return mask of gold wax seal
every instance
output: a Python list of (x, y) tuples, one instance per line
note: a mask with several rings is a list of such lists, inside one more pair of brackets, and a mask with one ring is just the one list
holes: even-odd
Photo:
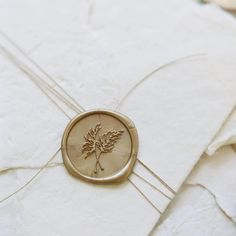
[(86, 181), (99, 184), (114, 183), (121, 182), (127, 179), (133, 168), (137, 157), (138, 145), (138, 136), (137, 131), (132, 121), (127, 117), (119, 113), (105, 110), (96, 110), (82, 113), (75, 117), (66, 127), (62, 140), (62, 152), (64, 164), (69, 172), (75, 176)]

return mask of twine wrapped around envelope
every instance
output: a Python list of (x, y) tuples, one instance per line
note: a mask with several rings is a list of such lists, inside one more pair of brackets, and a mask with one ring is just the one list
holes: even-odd
[[(70, 109), (77, 113), (85, 112), (85, 109), (63, 89), (53, 78), (34, 61), (30, 58), (27, 55), (18, 45), (5, 34), (2, 32), (2, 36), (12, 45), (18, 50), (20, 51), (23, 56), (27, 59), (49, 79), (54, 85), (58, 87), (59, 91), (53, 88), (53, 86), (49, 84), (41, 78), (25, 64), (14, 56), (14, 55), (3, 46), (1, 46), (2, 52), (23, 72), (38, 86), (41, 90), (70, 120), (71, 118), (55, 99), (59, 99), (59, 101), (65, 104)], [(172, 195), (172, 197), (163, 191), (143, 177), (137, 173), (133, 171), (134, 175), (143, 181), (155, 190), (161, 194), (168, 199), (171, 200), (173, 195), (175, 195), (176, 193), (166, 182), (141, 160), (137, 158), (137, 161), (169, 191)], [(114, 110), (118, 110), (135, 89), (154, 74), (159, 71), (167, 67), (196, 56), (202, 56), (205, 54), (201, 54), (197, 55), (186, 56), (172, 61), (159, 67), (150, 73), (129, 89), (122, 99), (121, 99)], [(22, 190), (32, 182), (43, 170), (49, 166), (49, 165), (55, 158), (61, 149), (59, 148), (54, 155), (50, 158), (46, 164), (42, 166), (36, 174), (30, 178), (31, 179), (14, 192), (11, 194), (0, 200), (0, 203), (3, 202), (16, 194)], [(161, 214), (161, 211), (139, 188), (129, 177), (128, 179), (130, 182), (141, 194), (157, 211), (157, 212)], [(52, 97), (55, 96), (55, 98)]]
[[(34, 61), (30, 60), (37, 68), (43, 72), (46, 77), (56, 86), (59, 91), (54, 88), (54, 87), (43, 80), (39, 76), (20, 60), (16, 59), (14, 55), (9, 52), (5, 47), (1, 47), (2, 51), (7, 55), (10, 60), (17, 65), (17, 67), (21, 69), (56, 105), (70, 120), (71, 118), (70, 114), (65, 110), (63, 106), (67, 106), (67, 109), (71, 109), (73, 112), (78, 113), (83, 112), (86, 110), (69, 95), (66, 92), (62, 87), (55, 83), (54, 79), (37, 65)], [(154, 184), (144, 177), (134, 171), (134, 175), (160, 193), (170, 201), (176, 192), (176, 191), (159, 176), (156, 171), (149, 167), (150, 165), (146, 164), (143, 160), (138, 159), (138, 162), (157, 180), (164, 186), (171, 195), (166, 194), (166, 192), (159, 188)], [(135, 90), (140, 85), (158, 71), (167, 67), (173, 65), (182, 60), (184, 61), (192, 56), (188, 57), (190, 56), (175, 60), (160, 67), (152, 72), (142, 79), (137, 83), (130, 89), (128, 91), (116, 106), (115, 110), (118, 110), (130, 96)], [(3, 199), (0, 202), (2, 202), (8, 199), (14, 195), (19, 192), (27, 186), (47, 167), (60, 151), (60, 148), (49, 160), (46, 164), (42, 166), (38, 172), (25, 184), (16, 191)], [(130, 182), (142, 195), (153, 207), (157, 212), (161, 214), (163, 210), (160, 210), (138, 186), (130, 177), (129, 180)], [(25, 57), (30, 58), (12, 41), (11, 41), (21, 52)], [(164, 205), (167, 206), (167, 204)]]

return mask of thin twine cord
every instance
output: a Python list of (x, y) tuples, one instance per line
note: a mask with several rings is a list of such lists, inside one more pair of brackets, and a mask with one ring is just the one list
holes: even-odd
[(188, 59), (199, 56), (207, 55), (204, 53), (198, 53), (200, 54), (195, 54), (186, 56), (184, 57), (178, 58), (173, 60), (168, 63), (162, 65), (150, 73), (148, 74), (131, 87), (128, 91), (120, 101), (115, 108), (115, 111), (119, 109), (123, 104), (125, 100), (129, 97), (131, 93), (133, 93), (136, 88), (140, 86), (140, 85), (154, 74), (159, 71), (163, 69), (168, 67), (185, 60)]
[[(14, 56), (3, 47), (2, 46), (3, 51), (11, 58), (15, 65), (16, 65), (25, 73), (30, 77), (34, 76), (37, 78), (32, 78), (38, 87), (59, 107), (68, 118), (70, 118), (56, 102), (46, 93), (40, 85), (40, 83), (46, 88), (50, 91), (53, 92), (55, 96), (62, 100), (69, 106), (75, 107), (75, 105), (69, 101), (64, 98), (58, 91), (54, 90), (51, 86), (32, 71), (23, 63), (18, 60), (14, 60)], [(15, 43), (8, 37), (4, 33), (0, 32), (14, 46), (29, 60), (45, 75), (65, 93), (77, 105), (78, 110), (86, 111), (85, 109), (77, 103), (75, 99), (74, 99), (58, 84), (54, 80), (49, 74), (45, 71), (34, 61)], [(115, 110), (117, 110), (134, 90), (143, 82), (156, 72), (179, 61), (195, 56), (204, 54), (197, 54), (177, 59), (158, 68), (146, 76), (130, 89), (127, 93), (121, 100), (117, 106)], [(25, 188), (27, 186), (44, 170), (53, 158), (51, 158), (46, 164), (46, 165), (41, 168), (28, 182), (16, 191), (7, 197), (1, 200), (0, 203), (8, 199)], [(148, 167), (142, 162), (138, 159), (141, 164), (168, 189), (174, 194), (176, 194), (176, 192)], [(130, 179), (128, 179), (130, 182), (142, 195), (161, 215), (162, 213), (148, 198)], [(139, 176), (141, 179), (160, 192), (155, 186), (143, 178), (144, 177)], [(169, 199), (169, 195), (168, 197), (165, 193), (164, 195)], [(59, 148), (56, 154), (61, 150)]]
[(162, 212), (161, 211), (158, 207), (154, 205), (152, 201), (146, 196), (144, 192), (140, 190), (136, 184), (129, 178), (128, 179), (128, 180), (135, 189), (141, 194), (152, 207), (161, 215), (164, 213)]
[[(11, 172), (19, 170), (38, 170), (42, 168), (42, 166), (34, 166), (28, 165), (30, 166), (20, 166), (10, 167), (12, 166), (7, 167), (7, 166), (0, 169), (0, 175), (3, 175), (8, 173)], [(64, 164), (61, 162), (54, 162), (50, 163), (47, 167), (48, 168), (53, 168), (58, 166), (62, 166)]]
[[(63, 100), (65, 104), (72, 108), (76, 113), (80, 113), (81, 112), (80, 108), (75, 107), (73, 104), (64, 98), (60, 93), (55, 90), (48, 84), (44, 81), (29, 68), (22, 62), (14, 57), (11, 53), (2, 46), (0, 44), (0, 47), (2, 50), (6, 55), (13, 63), (15, 65), (29, 77), (36, 85), (63, 113), (71, 120), (71, 118), (56, 101), (51, 98), (44, 89), (45, 88), (52, 92), (56, 96), (62, 101)], [(31, 177), (29, 181), (28, 181), (23, 185), (11, 194), (7, 196), (0, 200), (0, 204), (1, 203), (7, 200), (24, 189), (25, 188), (31, 183), (32, 183), (37, 176), (42, 172), (55, 157), (61, 149), (60, 147), (57, 152), (52, 156), (46, 164), (42, 167), (40, 169), (36, 174)], [(75, 108), (71, 107), (72, 104)]]
[[(63, 100), (65, 104), (71, 107), (71, 103), (66, 100), (61, 94), (56, 91), (53, 90), (50, 86), (31, 70), (23, 63), (18, 60), (7, 50), (4, 47), (0, 46), (0, 47), (3, 51), (13, 63), (30, 78), (37, 86), (64, 114), (71, 120), (71, 117), (67, 114), (66, 113), (60, 105), (51, 98), (43, 88), (45, 88), (49, 90), (50, 91), (52, 89), (51, 93), (53, 91), (55, 96), (56, 96), (61, 100)], [(0, 204), (1, 203), (7, 200), (24, 189), (25, 188), (36, 179), (36, 178), (44, 169), (48, 167), (49, 163), (53, 160), (61, 149), (60, 147), (57, 152), (53, 155), (43, 167), (41, 167), (37, 173), (31, 177), (29, 181), (28, 181), (23, 185), (11, 194), (7, 196), (0, 200)], [(76, 112), (80, 112), (79, 107), (78, 109), (77, 107)]]
[[(47, 89), (52, 89), (50, 86), (31, 70), (22, 62), (18, 60), (7, 50), (3, 47), (1, 46), (2, 49), (15, 65), (22, 70), (25, 74), (29, 76), (29, 78), (33, 80), (33, 81), (44, 93), (47, 97), (51, 99), (58, 108), (70, 119), (71, 119), (59, 105), (44, 91), (40, 84), (40, 83)], [(66, 101), (66, 103), (64, 97), (56, 91), (57, 92), (56, 94), (54, 93), (59, 99), (63, 99), (63, 100), (67, 105), (71, 107), (71, 103)], [(12, 194), (9, 196), (12, 196), (16, 194), (27, 186), (29, 184), (27, 184), (23, 186), (22, 187)], [(146, 180), (144, 181), (153, 187), (158, 191), (160, 192), (160, 190)], [(10, 197), (7, 197), (2, 200), (4, 201), (6, 200)], [(44, 168), (43, 166), (41, 170), (45, 169)], [(140, 176), (143, 180), (144, 180), (144, 178)], [(33, 181), (34, 177), (33, 179), (29, 182)], [(51, 91), (54, 92), (54, 91), (55, 90)], [(41, 172), (42, 171), (38, 172), (41, 173)], [(162, 181), (164, 182), (163, 179)], [(2, 202), (1, 200), (0, 203)], [(59, 95), (61, 96), (58, 96)]]
[[(56, 103), (46, 92), (43, 88), (45, 88), (47, 89), (60, 99), (60, 97), (61, 95), (56, 94), (54, 90), (53, 92), (53, 88), (50, 87), (50, 85), (46, 84), (46, 82), (42, 80), (35, 74), (23, 63), (17, 59), (7, 50), (4, 47), (0, 46), (1, 49), (12, 63), (19, 69), (29, 77), (29, 79), (31, 79), (44, 93), (49, 98), (55, 103)], [(64, 101), (65, 103), (65, 98)], [(58, 106), (60, 107), (59, 104)], [(52, 92), (51, 90), (52, 88)], [(68, 105), (69, 107), (69, 104)], [(62, 108), (61, 109), (62, 111)]]
[(132, 173), (139, 178), (144, 182), (146, 183), (151, 187), (161, 194), (167, 198), (167, 199), (172, 200), (172, 198), (166, 194), (161, 190), (159, 189), (153, 184), (140, 175), (133, 171)]
[[(81, 110), (64, 97), (57, 91), (46, 82), (42, 79), (36, 74), (26, 65), (21, 61), (13, 56), (9, 51), (2, 46), (0, 44), (0, 47), (2, 50), (11, 61), (24, 73), (35, 83), (36, 82), (39, 88), (43, 86), (53, 94), (60, 100), (70, 107), (73, 111), (77, 112), (81, 112)], [(53, 100), (48, 94), (47, 96), (52, 100)], [(45, 94), (45, 91), (44, 92)], [(55, 101), (54, 102), (55, 104)]]
[(38, 175), (45, 169), (46, 169), (49, 164), (57, 155), (61, 149), (60, 147), (55, 153), (47, 162), (40, 170), (35, 173), (37, 174), (35, 174), (23, 185), (11, 194), (4, 198), (0, 200), (0, 204), (1, 203), (7, 200), (24, 189), (26, 187), (35, 180)]
[[(40, 85), (40, 83), (46, 88), (50, 90), (52, 89), (50, 86), (37, 75), (32, 71), (23, 63), (18, 60), (7, 50), (3, 47), (2, 48), (2, 49), (14, 63), (16, 65), (33, 80), (36, 84), (44, 93), (48, 97), (60, 108), (66, 116), (70, 119), (70, 118), (58, 104), (46, 93)], [(42, 167), (36, 175), (37, 176), (33, 176), (29, 182), (28, 182), (16, 191), (7, 197), (1, 200), (0, 203), (6, 200), (12, 196), (16, 194), (22, 190), (38, 176), (45, 167)], [(170, 198), (155, 186), (148, 181), (146, 180), (142, 177), (138, 175), (139, 177), (140, 178), (165, 196), (169, 199), (171, 199)], [(155, 206), (151, 202), (147, 197), (145, 194), (142, 194), (155, 209), (157, 209), (158, 212), (161, 213), (159, 209)], [(160, 180), (164, 185), (169, 187), (162, 179), (153, 172), (151, 171), (152, 174)], [(56, 91), (57, 92), (56, 94), (54, 93), (59, 99), (61, 98), (65, 103), (65, 98), (60, 94)], [(139, 192), (142, 193), (142, 191), (133, 183), (132, 183), (135, 188), (139, 189)], [(66, 104), (70, 106), (71, 108), (71, 103), (66, 100)], [(150, 168), (147, 168), (147, 166), (143, 164), (145, 163), (139, 162), (142, 163), (144, 167), (150, 171)], [(36, 78), (32, 77), (35, 76)], [(55, 90), (51, 91), (54, 92), (54, 91)]]
[(80, 110), (85, 111), (85, 109), (70, 95), (66, 91), (63, 87), (59, 85), (53, 77), (48, 73), (35, 61), (26, 54), (22, 48), (7, 35), (2, 31), (0, 31), (0, 33), (7, 41), (11, 43), (12, 47), (13, 46), (26, 58), (37, 68), (52, 82), (74, 103)]
[(158, 180), (172, 193), (175, 195), (176, 193), (176, 191), (169, 186), (163, 179), (159, 176), (150, 168), (139, 159), (136, 160), (145, 168)]

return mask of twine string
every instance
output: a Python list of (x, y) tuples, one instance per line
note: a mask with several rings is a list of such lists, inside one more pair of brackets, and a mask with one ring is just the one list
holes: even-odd
[[(51, 86), (45, 81), (41, 78), (34, 72), (25, 64), (14, 56), (13, 54), (1, 45), (0, 44), (0, 48), (2, 51), (15, 66), (19, 69), (31, 79), (43, 92), (48, 97), (52, 100), (54, 100), (46, 93), (45, 89), (50, 92), (55, 96), (62, 102), (65, 104), (75, 112), (81, 112), (80, 108), (77, 107), (67, 99), (60, 93)], [(56, 103), (55, 100), (52, 102)], [(58, 105), (59, 107), (61, 106), (59, 105)], [(62, 110), (62, 108), (59, 109)]]
[(24, 189), (25, 188), (37, 178), (37, 176), (39, 176), (42, 171), (47, 168), (50, 163), (57, 155), (61, 149), (59, 148), (46, 163), (46, 164), (37, 171), (36, 174), (33, 175), (25, 184), (20, 187), (15, 191), (9, 195), (0, 200), (0, 204), (1, 203), (7, 200)]
[(164, 212), (160, 212), (162, 211), (156, 206), (155, 205), (147, 196), (130, 178), (128, 178), (128, 180), (131, 184), (144, 198), (161, 216), (163, 213)]
[(0, 31), (0, 34), (14, 47), (27, 59), (40, 71), (54, 84), (63, 92), (66, 97), (67, 95), (67, 99), (72, 101), (81, 111), (85, 111), (85, 110), (70, 94), (58, 83), (57, 83), (55, 79), (40, 66), (37, 62), (27, 55), (23, 49), (14, 41), (7, 35), (2, 31)]
[(159, 71), (160, 71), (175, 64), (185, 60), (190, 59), (196, 57), (203, 56), (207, 55), (204, 53), (200, 53), (198, 54), (194, 54), (178, 58), (171, 61), (160, 66), (147, 75), (141, 79), (136, 83), (129, 89), (128, 89), (127, 93), (123, 96), (116, 106), (114, 110), (116, 110), (115, 111), (119, 109), (127, 99), (139, 86), (153, 75)]
[(153, 184), (137, 173), (133, 171), (132, 173), (140, 179), (151, 187), (165, 197), (170, 200), (172, 200), (172, 197), (171, 197), (166, 194), (161, 190), (158, 188)]
[[(2, 50), (12, 62), (32, 80), (41, 90), (70, 120), (71, 118), (63, 109), (58, 103), (49, 96), (45, 90), (49, 91), (61, 101), (77, 113), (85, 111), (85, 109), (71, 96), (67, 92), (41, 67), (33, 60), (12, 40), (4, 33), (0, 31), (0, 32), (15, 48), (19, 50), (24, 57), (25, 57), (38, 69), (52, 82), (62, 91), (60, 92), (56, 90), (49, 84), (33, 71), (25, 64), (21, 60), (17, 59), (5, 48), (1, 44), (0, 47)], [(114, 110), (116, 111), (134, 91), (138, 87), (155, 73), (163, 69), (176, 63), (192, 57), (206, 54), (196, 54), (177, 59), (170, 62), (159, 67), (136, 83), (125, 95), (120, 101)], [(0, 200), (0, 204), (1, 203), (10, 198), (21, 191), (36, 179), (36, 178), (50, 163), (56, 156), (61, 149), (60, 147), (56, 153), (52, 156), (44, 166), (40, 168), (38, 172), (34, 175), (22, 186), (14, 192), (6, 197)], [(158, 180), (173, 194), (176, 194), (176, 191), (171, 188), (167, 183), (145, 164), (140, 160), (138, 158), (138, 162), (154, 176)], [(129, 177), (128, 180), (132, 185), (152, 206), (159, 214), (163, 214), (162, 213), (159, 208), (155, 206), (152, 202), (138, 187)], [(159, 189), (150, 182), (137, 173), (133, 172), (139, 178), (157, 191), (170, 200), (172, 200), (172, 198)], [(63, 95), (61, 92), (64, 92), (64, 97)]]
[(142, 161), (139, 159), (136, 160), (146, 169), (159, 181), (173, 194), (175, 195), (176, 193), (176, 191), (167, 184), (163, 179), (164, 178), (162, 178), (158, 175), (149, 167)]

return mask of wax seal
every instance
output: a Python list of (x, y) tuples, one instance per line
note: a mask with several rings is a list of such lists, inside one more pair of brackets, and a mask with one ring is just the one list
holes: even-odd
[(64, 163), (68, 171), (75, 176), (86, 181), (99, 184), (114, 183), (125, 181), (132, 171), (134, 165), (137, 157), (138, 147), (138, 136), (137, 131), (132, 121), (126, 116), (116, 112), (104, 110), (95, 110), (82, 113), (77, 116), (69, 122), (64, 132), (62, 140), (62, 154)]

